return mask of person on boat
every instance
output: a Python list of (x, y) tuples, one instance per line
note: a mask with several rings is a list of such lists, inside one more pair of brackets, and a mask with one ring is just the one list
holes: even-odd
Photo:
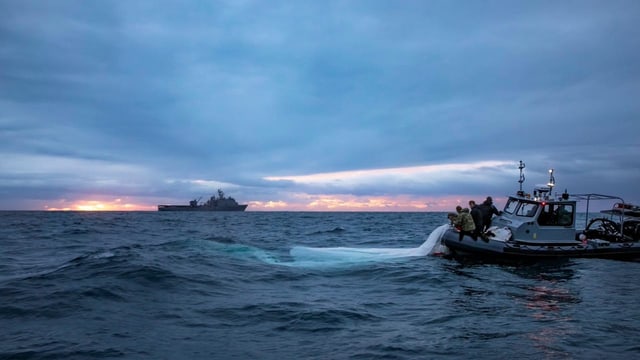
[(565, 205), (560, 205), (556, 211), (557, 220), (557, 224), (561, 226), (567, 226), (572, 224), (572, 215), (565, 207)]
[(470, 214), (468, 208), (462, 208), (459, 204), (456, 208), (457, 216), (455, 221), (455, 225), (459, 228), (459, 240), (461, 241), (465, 235), (471, 236), (474, 240), (478, 240), (475, 231), (475, 225), (473, 219)]
[(492, 217), (494, 214), (499, 216), (503, 213), (497, 209), (493, 204), (492, 196), (488, 196), (482, 204), (478, 206), (482, 214), (482, 227), (481, 231), (483, 232), (491, 227)]
[(452, 212), (449, 212), (447, 215), (448, 220), (450, 221), (450, 225), (453, 226), (455, 226), (455, 223), (457, 218), (457, 214)]
[(470, 200), (468, 203), (469, 205), (470, 213), (474, 223), (475, 227), (474, 234), (477, 236), (481, 235), (482, 225), (482, 212), (481, 210), (474, 200)]

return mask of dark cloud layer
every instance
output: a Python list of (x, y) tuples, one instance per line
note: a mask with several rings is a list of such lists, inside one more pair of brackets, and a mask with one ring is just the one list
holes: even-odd
[(385, 185), (362, 181), (346, 186), (265, 181), (268, 176), (287, 176), (486, 161), (527, 161), (532, 178), (544, 178), (547, 167), (555, 167), (561, 180), (577, 192), (616, 192), (634, 201), (640, 200), (636, 186), (640, 179), (640, 165), (637, 117), (640, 113), (640, 29), (637, 25), (640, 7), (637, 1), (529, 2), (500, 1), (455, 3), (444, 1), (393, 3), (381, 1), (275, 2), (231, 1), (148, 2), (0, 1), (0, 209), (21, 209), (40, 200), (84, 198), (88, 194), (139, 197), (152, 203), (160, 198), (184, 199), (208, 186), (195, 184), (224, 185), (251, 201), (286, 200), (292, 192), (433, 196), (453, 194), (507, 193), (515, 180), (503, 178), (492, 183), (474, 182), (472, 176), (435, 184), (417, 179), (405, 180), (391, 176)]

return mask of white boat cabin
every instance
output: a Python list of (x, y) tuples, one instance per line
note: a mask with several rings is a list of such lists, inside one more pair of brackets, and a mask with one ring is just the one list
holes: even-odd
[(523, 196), (510, 196), (501, 215), (492, 221), (494, 226), (509, 228), (514, 238), (521, 242), (560, 244), (574, 243), (577, 241), (576, 234), (576, 201), (566, 199), (554, 200)]

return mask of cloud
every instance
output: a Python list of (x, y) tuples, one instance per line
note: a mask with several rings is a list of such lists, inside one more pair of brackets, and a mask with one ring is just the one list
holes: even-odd
[[(300, 200), (299, 195), (338, 197), (346, 204), (352, 195), (360, 205), (386, 196), (433, 197), (511, 192), (518, 159), (526, 160), (531, 178), (544, 178), (547, 167), (556, 167), (559, 181), (584, 191), (615, 190), (632, 199), (639, 199), (634, 185), (640, 180), (637, 137), (640, 85), (638, 19), (640, 5), (633, 1), (585, 2), (578, 7), (571, 4), (494, 2), (461, 6), (445, 2), (388, 3), (379, 1), (329, 2), (252, 1), (122, 2), (56, 2), (23, 1), (0, 3), (0, 209), (37, 206), (39, 199), (82, 198), (85, 194), (136, 195), (138, 203), (191, 199), (219, 185), (255, 203), (281, 210)], [(503, 165), (474, 166), (496, 162)]]
[(295, 176), (276, 176), (264, 177), (268, 181), (284, 181), (307, 188), (329, 189), (333, 192), (357, 193), (362, 188), (367, 193), (373, 192), (383, 194), (397, 193), (398, 189), (411, 189), (415, 190), (418, 184), (425, 192), (441, 191), (445, 188), (450, 187), (452, 183), (457, 184), (473, 181), (480, 184), (485, 184), (495, 182), (494, 178), (487, 176), (492, 172), (501, 172), (508, 170), (507, 165), (513, 167), (513, 163), (501, 161), (488, 161), (468, 164), (446, 164), (397, 168), (346, 171)]

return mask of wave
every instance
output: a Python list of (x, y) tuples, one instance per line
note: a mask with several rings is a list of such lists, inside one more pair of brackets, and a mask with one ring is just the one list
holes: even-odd
[(204, 240), (217, 242), (220, 243), (232, 244), (237, 242), (232, 238), (230, 237), (220, 236), (216, 236), (213, 235), (206, 237)]
[(273, 329), (281, 331), (318, 333), (316, 332), (342, 331), (355, 323), (374, 323), (382, 320), (378, 316), (361, 308), (349, 309), (334, 308), (329, 304), (325, 306), (314, 304), (312, 305), (300, 302), (280, 302), (278, 303), (264, 303), (224, 308), (200, 310), (201, 315), (214, 319), (230, 326), (240, 323), (244, 325), (265, 322), (272, 322), (280, 324)]
[(330, 234), (342, 233), (346, 231), (344, 228), (338, 226), (330, 230), (326, 230), (316, 231), (309, 234), (309, 235), (313, 235)]
[(4, 352), (0, 353), (0, 358), (17, 359), (44, 358), (113, 358), (125, 356), (126, 354), (119, 350), (112, 348), (89, 350), (61, 351), (54, 351), (61, 348), (73, 348), (77, 344), (73, 344), (61, 341), (55, 341), (41, 345), (43, 347), (37, 351), (32, 350)]

